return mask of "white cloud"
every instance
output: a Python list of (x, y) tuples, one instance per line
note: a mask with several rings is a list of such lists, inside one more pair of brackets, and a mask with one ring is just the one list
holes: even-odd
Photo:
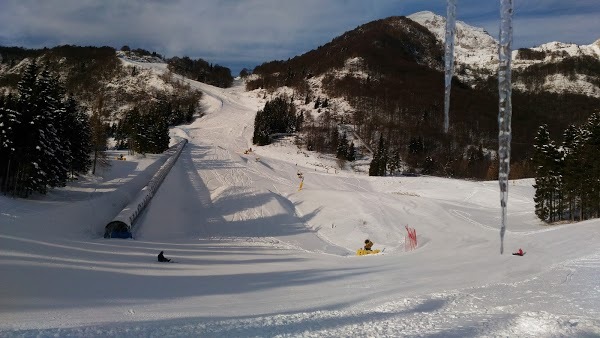
[[(420, 10), (433, 10), (439, 14), (444, 14), (445, 6), (440, 0), (237, 0), (204, 1), (196, 0), (151, 1), (137, 0), (120, 1), (116, 0), (49, 0), (45, 1), (23, 0), (0, 0), (0, 44), (30, 47), (54, 46), (60, 44), (95, 45), (108, 45), (118, 48), (124, 44), (156, 51), (167, 56), (180, 55), (208, 58), (212, 63), (246, 63), (251, 66), (264, 61), (287, 58), (305, 52), (329, 41), (335, 36), (369, 21), (394, 15), (407, 15)], [(596, 10), (588, 14), (573, 14), (545, 19), (541, 17), (524, 20), (516, 17), (515, 36), (517, 43), (526, 45), (554, 40), (591, 42), (596, 39), (590, 36), (599, 30)], [(491, 32), (497, 32), (497, 23), (495, 6), (489, 3), (481, 4), (480, 0), (465, 0), (459, 4), (459, 19), (487, 28)], [(537, 13), (548, 8), (543, 3), (566, 7), (556, 0), (534, 0), (517, 4), (517, 12)], [(578, 0), (571, 3), (571, 7), (589, 9), (598, 0)]]

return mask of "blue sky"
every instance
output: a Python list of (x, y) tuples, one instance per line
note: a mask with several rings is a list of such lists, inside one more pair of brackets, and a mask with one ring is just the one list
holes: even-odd
[[(446, 5), (444, 0), (173, 0), (169, 1), (155, 0), (0, 0), (0, 45), (36, 48), (66, 44), (122, 47), (123, 45), (155, 51), (168, 57), (185, 55), (230, 67), (234, 75), (243, 67), (251, 68), (263, 62), (278, 59), (285, 59), (301, 54), (327, 42), (346, 31), (373, 20), (395, 15), (408, 15), (418, 11), (428, 10), (445, 16)], [(580, 44), (589, 44), (600, 38), (600, 0), (515, 0), (514, 48), (529, 47), (551, 41), (573, 42)], [(484, 28), (497, 39), (499, 10), (499, 0), (458, 0), (457, 18), (471, 25)]]

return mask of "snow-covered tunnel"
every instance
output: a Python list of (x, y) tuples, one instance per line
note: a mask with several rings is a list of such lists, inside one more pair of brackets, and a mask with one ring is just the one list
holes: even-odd
[(165, 153), (171, 155), (159, 169), (150, 180), (141, 190), (130, 203), (128, 203), (114, 219), (105, 226), (104, 238), (132, 238), (132, 233), (133, 225), (136, 219), (152, 198), (159, 187), (177, 160), (181, 152), (187, 143), (187, 139), (183, 139), (182, 141), (168, 149)]

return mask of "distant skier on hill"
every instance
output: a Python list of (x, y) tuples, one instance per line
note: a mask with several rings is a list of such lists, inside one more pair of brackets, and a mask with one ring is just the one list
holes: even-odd
[(364, 249), (368, 251), (369, 251), (373, 250), (371, 248), (374, 244), (373, 242), (368, 239), (367, 240), (366, 238), (365, 243)]
[(158, 256), (158, 262), (170, 262), (171, 260), (172, 259), (165, 258), (163, 254), (163, 251), (161, 251)]

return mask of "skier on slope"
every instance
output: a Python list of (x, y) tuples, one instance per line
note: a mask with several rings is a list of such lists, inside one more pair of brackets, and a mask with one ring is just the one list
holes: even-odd
[(165, 258), (163, 254), (163, 251), (161, 251), (158, 256), (158, 262), (170, 262), (171, 260), (172, 259)]
[(523, 256), (525, 253), (520, 247), (519, 250), (516, 252), (512, 254), (514, 255)]
[(372, 250), (371, 247), (372, 247), (374, 243), (368, 239), (366, 239), (365, 242), (364, 250), (370, 251)]

